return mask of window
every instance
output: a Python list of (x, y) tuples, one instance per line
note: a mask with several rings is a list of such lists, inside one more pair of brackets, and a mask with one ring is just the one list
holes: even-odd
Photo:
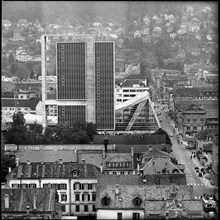
[(66, 208), (65, 205), (62, 205), (62, 212), (66, 212)]
[(140, 213), (133, 213), (133, 220), (139, 220), (140, 218)]
[(189, 128), (187, 125), (186, 130), (190, 130), (190, 126)]
[(36, 188), (36, 184), (29, 184), (29, 188)]
[(117, 213), (117, 220), (122, 220), (122, 213)]
[(195, 126), (193, 126), (193, 130), (197, 130), (197, 127)]
[(67, 195), (65, 194), (61, 194), (61, 201), (67, 201)]
[(88, 201), (90, 201), (90, 194), (87, 194)]
[(92, 201), (96, 201), (96, 194), (94, 193), (92, 193)]
[(85, 194), (82, 194), (82, 201), (86, 200), (85, 199)]
[(96, 212), (96, 208), (95, 205), (92, 205), (92, 211), (95, 212)]
[(19, 184), (12, 184), (12, 188), (18, 188), (19, 186)]
[(110, 203), (110, 197), (109, 199), (106, 195), (104, 198), (103, 197), (101, 201), (103, 206), (108, 206)]
[(142, 201), (139, 197), (135, 197), (137, 198), (133, 199), (133, 205), (136, 206), (140, 206), (142, 202)]
[(80, 190), (84, 190), (84, 185), (86, 184), (80, 184)]
[(88, 190), (92, 190), (92, 184), (88, 184)]
[(43, 188), (48, 188), (49, 186), (49, 184), (43, 184)]
[(67, 187), (67, 184), (60, 184), (60, 189), (65, 189), (66, 191)]
[(25, 111), (28, 111), (28, 108), (25, 108)]
[(88, 212), (88, 205), (84, 205), (84, 212)]
[(21, 184), (21, 185), (23, 189), (28, 188), (28, 184)]
[(76, 205), (76, 212), (80, 212), (80, 206), (78, 205)]
[(118, 172), (114, 171), (113, 170), (113, 174), (116, 174)]
[(121, 171), (120, 174), (124, 174), (124, 171)]
[(75, 201), (80, 201), (80, 194), (78, 193), (76, 194), (75, 195)]

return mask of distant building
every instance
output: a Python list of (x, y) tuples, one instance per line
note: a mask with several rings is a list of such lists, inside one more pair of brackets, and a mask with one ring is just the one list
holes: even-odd
[(19, 19), (17, 23), (17, 27), (23, 27), (27, 28), (29, 24), (27, 20), (25, 19)]
[(2, 219), (61, 219), (62, 215), (62, 204), (57, 202), (56, 189), (42, 188), (35, 189), (33, 186), (35, 184), (30, 184), (30, 189), (21, 188), (17, 189), (11, 188), (5, 188), (1, 190), (1, 215)]

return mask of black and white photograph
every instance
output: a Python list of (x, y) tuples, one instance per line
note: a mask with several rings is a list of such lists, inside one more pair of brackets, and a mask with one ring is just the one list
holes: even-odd
[(219, 139), (219, 112), (218, 33), (218, 1), (8, 1), (2, 0), (1, 55), (1, 219), (103, 220), (192, 219), (218, 219), (218, 181), (219, 159), (218, 155)]

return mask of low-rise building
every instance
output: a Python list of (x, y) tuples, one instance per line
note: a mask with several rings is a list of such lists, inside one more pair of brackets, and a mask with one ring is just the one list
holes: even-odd
[(1, 215), (2, 219), (61, 219), (62, 215), (62, 204), (58, 203), (55, 189), (47, 188), (32, 188), (27, 189), (19, 188), (20, 189), (9, 188), (5, 188), (1, 190)]
[(133, 219), (162, 218), (166, 217), (171, 218), (183, 217), (181, 210), (185, 210), (184, 216), (188, 216), (191, 210), (196, 210), (199, 212), (200, 218), (203, 217), (202, 202), (199, 200), (194, 200), (193, 190), (193, 186), (170, 184), (172, 185), (157, 185), (153, 184), (149, 185), (145, 178), (137, 175), (121, 176), (114, 176), (100, 175), (98, 178), (96, 207), (97, 209), (97, 219)]
[(34, 188), (38, 189), (41, 188), (56, 188), (58, 196), (58, 200), (62, 205), (62, 214), (65, 215), (86, 216), (91, 215), (95, 215), (96, 211), (95, 204), (96, 199), (97, 179), (97, 175), (101, 173), (99, 169), (93, 165), (84, 163), (85, 164), (79, 164), (72, 162), (63, 162), (61, 159), (57, 162), (50, 162), (32, 163), (28, 160), (27, 163), (21, 163), (20, 164), (18, 160), (17, 166), (7, 175), (7, 186), (13, 188), (23, 188), (21, 189)]
[(4, 28), (10, 28), (11, 26), (11, 21), (10, 21), (6, 19), (7, 20), (2, 20), (2, 24)]

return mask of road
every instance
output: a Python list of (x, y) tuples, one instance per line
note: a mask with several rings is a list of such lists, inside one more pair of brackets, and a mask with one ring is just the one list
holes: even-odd
[[(185, 174), (186, 172), (187, 185), (193, 185), (195, 199), (197, 199), (204, 194), (209, 194), (209, 195), (214, 193), (214, 187), (210, 184), (209, 180), (208, 180), (203, 177), (199, 177), (194, 168), (196, 166), (202, 167), (200, 163), (195, 159), (191, 159), (191, 151), (185, 148), (186, 147), (182, 144), (178, 144), (177, 141), (177, 137), (174, 133), (173, 137), (169, 137), (171, 138), (172, 146), (172, 150), (173, 150), (172, 154), (178, 161), (178, 163), (186, 165), (185, 166)], [(161, 121), (161, 125), (163, 130), (165, 130), (168, 134), (173, 133), (174, 125), (174, 124), (170, 119), (165, 112), (161, 111), (161, 116), (160, 114), (159, 118)]]

